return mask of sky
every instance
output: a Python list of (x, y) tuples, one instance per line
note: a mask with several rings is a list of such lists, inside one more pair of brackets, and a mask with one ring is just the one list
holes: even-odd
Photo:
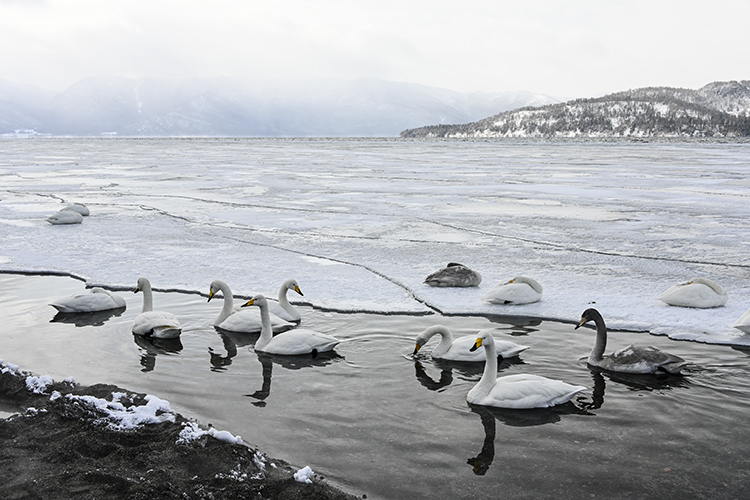
[(377, 78), (471, 92), (531, 91), (561, 98), (593, 97), (627, 89), (650, 86), (697, 88), (713, 81), (750, 80), (750, 3), (746, 0), (657, 0), (479, 1), (409, 0), (369, 2), (338, 0), (63, 0), (0, 0), (0, 79), (60, 91), (82, 78), (105, 75), (128, 77), (234, 77), (246, 79), (340, 79)]

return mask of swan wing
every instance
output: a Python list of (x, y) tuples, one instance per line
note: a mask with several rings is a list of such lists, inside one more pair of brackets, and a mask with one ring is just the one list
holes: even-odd
[(294, 329), (279, 334), (275, 336), (262, 348), (262, 352), (285, 355), (298, 355), (309, 354), (313, 352), (325, 352), (331, 350), (341, 341), (335, 337), (308, 329)]
[(481, 275), (475, 271), (461, 265), (455, 265), (444, 268), (429, 275), (424, 282), (430, 286), (439, 287), (465, 287), (476, 286), (481, 283)]
[(716, 292), (713, 288), (701, 283), (684, 283), (675, 285), (664, 292), (657, 298), (661, 300), (669, 305), (681, 307), (709, 308), (722, 306), (726, 304), (728, 297), (726, 293), (721, 294)]
[(472, 403), (487, 406), (492, 406), (515, 409), (524, 409), (549, 407), (564, 403), (571, 399), (579, 392), (583, 391), (587, 387), (572, 385), (564, 382), (530, 374), (521, 374), (500, 377), (487, 395), (481, 397), (476, 401), (468, 401)]
[(138, 315), (133, 322), (132, 327), (132, 333), (139, 335), (150, 336), (158, 338), (173, 338), (180, 335), (182, 328), (178, 320), (174, 314), (163, 311), (148, 311)]
[(66, 313), (91, 312), (101, 311), (125, 307), (125, 299), (119, 296), (111, 294), (105, 290), (101, 289), (93, 289), (88, 292), (74, 295), (60, 299), (50, 304), (60, 312)]
[(644, 374), (654, 373), (661, 370), (667, 371), (671, 373), (679, 373), (682, 368), (689, 364), (683, 359), (677, 356), (661, 351), (655, 347), (647, 346), (639, 346), (629, 345), (603, 358), (599, 366), (606, 369), (623, 373)]
[[(260, 311), (256, 308), (242, 308), (226, 318), (221, 324), (217, 325), (221, 329), (234, 332), (245, 333), (259, 333), (262, 328), (262, 324), (260, 315)], [(271, 314), (270, 316), (272, 328), (274, 332), (288, 329), (294, 326), (292, 323), (287, 322), (275, 315)]]
[(536, 302), (541, 299), (541, 294), (535, 290), (529, 285), (525, 283), (507, 283), (498, 286), (492, 289), (483, 296), (483, 300), (496, 304), (523, 304)]
[(734, 323), (733, 327), (738, 329), (746, 333), (750, 333), (750, 308)]

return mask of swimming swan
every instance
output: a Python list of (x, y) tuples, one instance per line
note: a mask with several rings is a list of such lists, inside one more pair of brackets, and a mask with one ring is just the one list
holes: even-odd
[(587, 389), (583, 386), (578, 386), (536, 375), (526, 374), (520, 374), (497, 377), (497, 356), (493, 337), (487, 330), (479, 333), (471, 350), (476, 350), (484, 346), (486, 353), (486, 362), (483, 374), (479, 382), (468, 392), (466, 399), (468, 403), (477, 405), (516, 409), (545, 408), (568, 402), (577, 393)]
[[(470, 349), (474, 344), (476, 336), (466, 336), (460, 337), (454, 340), (451, 330), (443, 325), (435, 325), (426, 329), (416, 337), (416, 345), (413, 354), (416, 355), (419, 350), (435, 335), (440, 335), (441, 339), (440, 343), (433, 349), (431, 356), (436, 359), (441, 359), (454, 361), (473, 362), (484, 362), (486, 358), (484, 350), (476, 350), (470, 353)], [(513, 342), (495, 339), (495, 346), (498, 355), (507, 358), (516, 356), (521, 352), (529, 348), (528, 346), (520, 345)]]
[(462, 264), (450, 262), (446, 267), (435, 272), (429, 275), (424, 281), (427, 285), (435, 287), (466, 287), (477, 286), (481, 283), (482, 279), (481, 275), (477, 272), (472, 270)]
[(264, 296), (259, 294), (250, 299), (243, 307), (255, 305), (260, 308), (260, 314), (263, 326), (260, 337), (255, 345), (255, 351), (272, 354), (291, 355), (315, 354), (333, 350), (340, 341), (334, 337), (308, 329), (293, 329), (273, 336), (268, 309), (268, 303)]
[[(262, 331), (262, 323), (259, 311), (247, 309), (242, 309), (234, 305), (234, 299), (230, 288), (226, 282), (219, 280), (215, 280), (210, 285), (210, 289), (208, 303), (220, 291), (222, 292), (224, 299), (223, 307), (220, 313), (214, 321), (214, 325), (226, 331), (245, 333), (256, 333)], [(274, 315), (270, 315), (271, 324), (274, 332), (292, 328), (294, 325)]]
[(575, 330), (592, 320), (596, 323), (597, 336), (595, 344), (587, 360), (589, 365), (615, 372), (638, 374), (648, 374), (662, 372), (677, 374), (689, 363), (677, 356), (663, 352), (653, 347), (629, 345), (609, 355), (603, 355), (606, 348), (607, 338), (607, 329), (602, 316), (596, 309), (590, 308), (584, 312)]
[(278, 302), (268, 302), (270, 315), (275, 315), (284, 320), (290, 322), (295, 322), (297, 323), (301, 321), (301, 314), (292, 306), (287, 297), (287, 291), (292, 290), (298, 293), (299, 295), (304, 296), (297, 282), (293, 279), (290, 279), (283, 282), (278, 293)]
[(83, 222), (83, 216), (79, 213), (75, 211), (68, 209), (63, 209), (55, 214), (48, 217), (46, 221), (53, 225), (74, 224), (79, 224)]
[(669, 305), (682, 307), (705, 308), (710, 308), (724, 306), (728, 300), (727, 294), (721, 286), (709, 279), (703, 278), (694, 278), (690, 281), (673, 286), (657, 297), (660, 301), (661, 300)]
[(153, 311), (153, 302), (151, 285), (148, 279), (142, 277), (138, 279), (135, 293), (142, 291), (144, 299), (142, 312), (134, 319), (131, 330), (134, 334), (157, 338), (175, 338), (179, 336), (182, 329), (180, 324), (176, 317), (171, 313), (162, 311)]
[(531, 278), (523, 276), (517, 276), (506, 282), (497, 285), (485, 294), (482, 298), (484, 301), (495, 304), (524, 304), (536, 302), (540, 300), (542, 296), (543, 290), (542, 286), (535, 280)]
[(734, 323), (733, 327), (738, 329), (746, 333), (750, 333), (750, 308)]
[(103, 311), (127, 307), (125, 299), (120, 296), (112, 294), (108, 291), (99, 287), (94, 287), (87, 291), (57, 300), (50, 305), (62, 313), (75, 313)]

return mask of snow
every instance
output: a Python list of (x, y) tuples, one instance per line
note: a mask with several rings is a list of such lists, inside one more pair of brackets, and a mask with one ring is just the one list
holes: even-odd
[(305, 467), (296, 472), (293, 477), (296, 481), (301, 483), (312, 484), (313, 471), (309, 466), (305, 466)]
[[(66, 272), (84, 278), (89, 286), (132, 291), (139, 276), (149, 277), (154, 288), (206, 293), (212, 280), (224, 279), (238, 296), (249, 297), (258, 292), (274, 298), (283, 280), (295, 277), (305, 296), (290, 299), (333, 311), (399, 313), (484, 314), (577, 322), (585, 308), (597, 307), (610, 328), (646, 331), (676, 339), (750, 346), (749, 336), (731, 326), (750, 307), (750, 202), (750, 148), (749, 144), (475, 142), (463, 141), (204, 139), (7, 139), (0, 141), (0, 271)], [(702, 310), (668, 306), (655, 298), (667, 288), (700, 275), (718, 282), (729, 294), (727, 306)], [(517, 275), (533, 277), (545, 288), (542, 300), (528, 305), (493, 305), (480, 300), (488, 289)], [(422, 280), (449, 262), (460, 262), (484, 276), (479, 288), (428, 288)], [(51, 227), (44, 219), (66, 203), (85, 203), (92, 212), (82, 224)], [(214, 308), (205, 310), (209, 320), (217, 313)]]
[(48, 376), (44, 375), (39, 377), (34, 376), (30, 376), (26, 377), (26, 383), (27, 389), (35, 393), (40, 394), (44, 394), (48, 386), (54, 383), (53, 379)]

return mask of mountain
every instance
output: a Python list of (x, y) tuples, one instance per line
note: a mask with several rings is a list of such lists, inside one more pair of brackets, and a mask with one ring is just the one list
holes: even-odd
[(500, 113), (478, 121), (459, 125), (433, 125), (401, 131), (400, 137), (450, 137), (454, 138), (483, 137), (597, 138), (614, 137), (750, 137), (750, 80), (711, 83), (697, 90), (662, 87), (643, 88), (616, 93), (593, 99), (582, 99), (536, 107), (527, 107)]
[(81, 80), (60, 93), (0, 81), (0, 134), (32, 129), (41, 134), (70, 135), (182, 136), (397, 136), (401, 130), (429, 123), (458, 123), (476, 120), (494, 113), (523, 106), (546, 104), (558, 101), (548, 96), (523, 92), (487, 93), (479, 92), (465, 93), (412, 84), (366, 79), (352, 81), (320, 80), (302, 82), (240, 81), (226, 78), (206, 79), (185, 79), (98, 77)]

